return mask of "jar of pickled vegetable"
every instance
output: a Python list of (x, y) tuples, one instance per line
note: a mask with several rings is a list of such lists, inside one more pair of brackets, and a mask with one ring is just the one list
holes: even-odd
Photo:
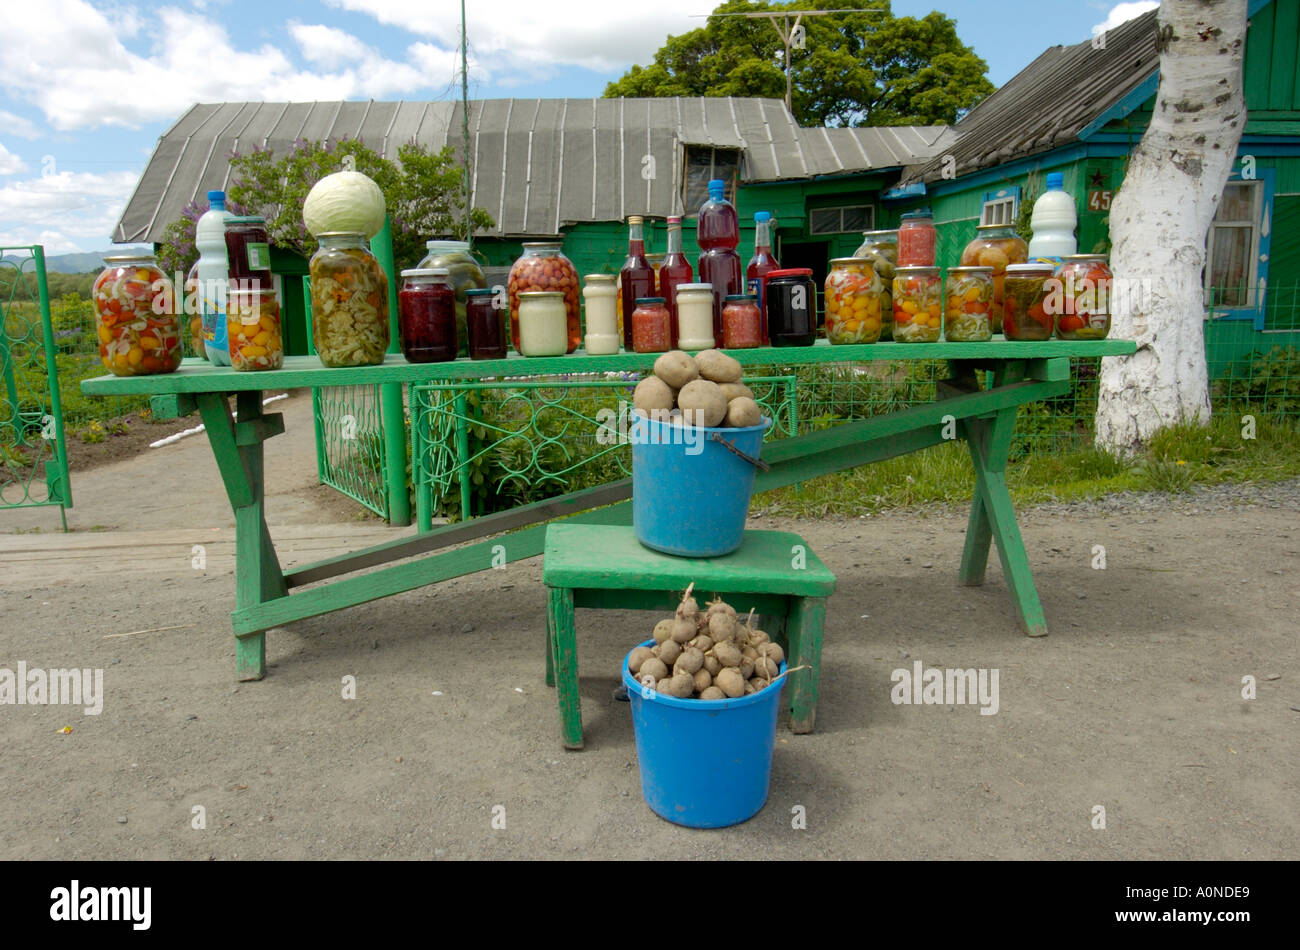
[(407, 361), (413, 363), (445, 362), (455, 359), (459, 351), (455, 312), (455, 295), (450, 283), (450, 275), (447, 268), (418, 268), (401, 271), (403, 283), (398, 296), (400, 329), (402, 350)]
[(634, 353), (667, 352), (671, 347), (671, 319), (664, 297), (637, 298), (635, 308), (632, 314), (632, 332)]
[(498, 293), (490, 288), (472, 288), (466, 291), (466, 322), (469, 355), (472, 360), (503, 359), (507, 357), (508, 347), (508, 333), (505, 323), (505, 308), (498, 306)]
[(566, 354), (568, 343), (568, 313), (564, 294), (558, 291), (522, 291), (519, 296), (519, 318), (517, 322), (520, 342), (518, 349), (523, 356), (530, 357), (557, 356)]
[(1028, 260), (1028, 245), (1015, 231), (1013, 225), (982, 225), (977, 228), (977, 235), (964, 248), (960, 261), (961, 266), (987, 266), (993, 268), (994, 306), (992, 318), (994, 332), (1001, 332), (1002, 315), (1004, 308), (1004, 295), (1003, 290), (1006, 267), (1010, 264), (1023, 263)]
[(94, 283), (92, 290), (100, 357), (104, 366), (117, 376), (155, 375), (174, 372), (180, 365), (183, 356), (180, 329), (175, 312), (174, 289), (172, 283), (158, 267), (152, 255), (116, 255), (104, 258), (106, 266)]
[(253, 291), (233, 291), (229, 294), (226, 313), (228, 342), (232, 369), (239, 371), (276, 370), (283, 366), (283, 354), (280, 307), (273, 288)]
[(269, 236), (264, 216), (239, 216), (227, 215), (225, 237), (227, 248), (227, 267), (231, 288), (237, 290), (273, 289), (273, 279), (271, 271)]
[(955, 267), (948, 270), (945, 292), (945, 318), (944, 336), (946, 340), (957, 342), (976, 342), (989, 340), (992, 336), (991, 312), (993, 307), (993, 284), (991, 267)]
[(1051, 264), (1036, 262), (1008, 265), (1004, 280), (1003, 334), (1009, 340), (1041, 341), (1051, 337), (1054, 327), (1053, 316), (1046, 312), (1045, 304), (1054, 269)]
[(426, 242), (427, 255), (416, 265), (416, 269), (446, 268), (449, 273), (448, 282), (454, 292), (457, 335), (462, 356), (466, 351), (467, 329), (467, 297), (469, 289), (482, 289), (487, 287), (484, 271), (471, 252), (470, 242), (465, 241), (443, 240), (430, 240)]
[(752, 294), (739, 294), (726, 296), (722, 314), (723, 332), (722, 346), (727, 349), (742, 348), (756, 348), (762, 344), (762, 321), (757, 296)]
[(931, 266), (935, 265), (936, 231), (930, 209), (919, 209), (902, 215), (898, 232), (897, 259), (897, 266)]
[(519, 295), (524, 292), (559, 292), (563, 297), (566, 309), (568, 341), (567, 352), (573, 352), (582, 342), (579, 295), (580, 283), (574, 266), (562, 252), (560, 242), (524, 242), (524, 254), (512, 265), (508, 280), (508, 298), (510, 311), (512, 339), (516, 348), (520, 350), (519, 315)]
[(1112, 277), (1105, 255), (1074, 255), (1065, 257), (1053, 276), (1052, 286), (1045, 305), (1046, 312), (1054, 316), (1056, 336), (1061, 339), (1104, 339), (1110, 330), (1110, 296)]
[(939, 342), (942, 325), (941, 282), (938, 267), (907, 267), (899, 266), (895, 275), (892, 293), (894, 324), (894, 341), (899, 342)]
[(826, 279), (824, 287), (827, 337), (832, 344), (872, 343), (879, 339), (881, 328), (881, 296), (882, 282), (875, 273), (869, 258), (834, 258), (830, 263), (831, 270)]
[(892, 340), (892, 284), (898, 260), (898, 230), (877, 230), (863, 232), (863, 244), (854, 252), (853, 257), (870, 259), (874, 273), (881, 281), (881, 330), (879, 340)]
[(316, 236), (321, 244), (310, 262), (313, 341), (322, 364), (328, 367), (375, 365), (383, 363), (390, 341), (387, 277), (367, 247), (365, 236), (359, 233), (326, 232)]
[(189, 328), (189, 348), (192, 356), (203, 359), (207, 358), (204, 340), (201, 296), (203, 291), (197, 275), (197, 262), (191, 266), (187, 275), (182, 296), (186, 306), (177, 309), (177, 316), (180, 321), (182, 308)]

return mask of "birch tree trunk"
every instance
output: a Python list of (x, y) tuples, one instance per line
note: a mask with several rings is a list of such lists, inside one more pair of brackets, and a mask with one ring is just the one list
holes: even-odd
[(1134, 453), (1160, 428), (1184, 422), (1207, 423), (1210, 411), (1204, 338), (1202, 277), (1207, 234), (1232, 167), (1246, 117), (1243, 89), (1243, 66), (1247, 21), (1247, 0), (1162, 0), (1157, 17), (1160, 80), (1152, 120), (1134, 153), (1111, 210), (1112, 336), (1137, 341), (1135, 355), (1102, 359), (1096, 426), (1096, 445), (1124, 455)]

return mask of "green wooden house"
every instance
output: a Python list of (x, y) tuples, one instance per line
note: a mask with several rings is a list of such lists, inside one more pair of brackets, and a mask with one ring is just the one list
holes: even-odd
[[(1011, 221), (1027, 226), (1029, 212), (1048, 172), (1063, 172), (1066, 190), (1077, 200), (1079, 253), (1103, 253), (1109, 250), (1108, 217), (1111, 200), (1122, 183), (1129, 156), (1143, 134), (1152, 113), (1159, 76), (1155, 37), (1157, 11), (1151, 11), (1100, 37), (1072, 46), (1050, 48), (955, 125), (956, 141), (940, 155), (904, 171), (898, 184), (882, 196), (892, 222), (904, 211), (921, 206), (931, 207), (939, 234), (937, 255), (940, 266), (954, 266), (978, 224)], [(1215, 379), (1247, 353), (1276, 346), (1300, 346), (1300, 57), (1300, 0), (1250, 0), (1245, 66), (1245, 92), (1248, 114), (1235, 165), (1208, 241), (1205, 283), (1207, 355)]]

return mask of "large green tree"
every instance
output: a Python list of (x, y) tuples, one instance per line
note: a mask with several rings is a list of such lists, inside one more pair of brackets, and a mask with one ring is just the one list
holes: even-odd
[(955, 21), (936, 11), (922, 18), (894, 17), (888, 0), (794, 0), (785, 4), (731, 0), (713, 10), (705, 26), (668, 39), (649, 66), (635, 66), (605, 89), (605, 97), (716, 96), (785, 97), (784, 44), (769, 18), (718, 15), (758, 11), (778, 13), (789, 10), (855, 10), (802, 18), (806, 48), (791, 50), (792, 112), (802, 126), (950, 124), (995, 89), (985, 76), (987, 64), (957, 36)]

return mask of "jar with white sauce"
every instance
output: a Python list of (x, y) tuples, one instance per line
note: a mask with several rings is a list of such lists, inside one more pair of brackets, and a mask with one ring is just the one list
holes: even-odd
[(617, 314), (618, 280), (617, 275), (591, 274), (584, 278), (583, 294), (586, 317), (585, 351), (589, 355), (610, 355), (619, 353), (621, 340)]
[(680, 350), (695, 351), (709, 349), (715, 346), (713, 319), (713, 289), (710, 283), (683, 283), (676, 286), (677, 345)]
[(568, 310), (564, 293), (557, 291), (526, 291), (518, 293), (519, 309), (519, 352), (526, 357), (560, 356), (566, 354), (568, 346)]

